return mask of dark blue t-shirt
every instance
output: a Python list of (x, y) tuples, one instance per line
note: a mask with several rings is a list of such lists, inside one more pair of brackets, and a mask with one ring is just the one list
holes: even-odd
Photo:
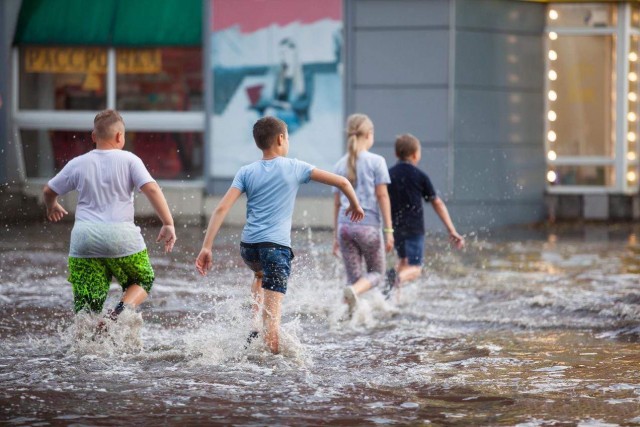
[(428, 176), (418, 168), (407, 162), (399, 161), (389, 171), (391, 182), (388, 188), (391, 203), (392, 221), (394, 230), (396, 234), (401, 234), (408, 235), (424, 233), (423, 200), (430, 202), (438, 196)]

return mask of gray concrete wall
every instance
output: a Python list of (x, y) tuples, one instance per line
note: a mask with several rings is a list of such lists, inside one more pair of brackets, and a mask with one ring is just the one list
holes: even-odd
[[(542, 38), (546, 6), (507, 0), (347, 0), (345, 18), (347, 37), (346, 113), (364, 112), (372, 118), (376, 129), (374, 151), (384, 156), (390, 166), (395, 163), (393, 145), (396, 134), (409, 132), (421, 139), (423, 155), (420, 167), (428, 173), (448, 207), (457, 227), (465, 231), (543, 220), (545, 213), (544, 199), (543, 98), (544, 57)], [(427, 207), (426, 211), (427, 223), (431, 230), (444, 230), (437, 216)]]

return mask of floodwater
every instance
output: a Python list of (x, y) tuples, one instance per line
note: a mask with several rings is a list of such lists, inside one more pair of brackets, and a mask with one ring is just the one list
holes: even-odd
[[(331, 232), (305, 229), (294, 231), (294, 270), (283, 306), (283, 353), (273, 357), (256, 340), (245, 349), (249, 324), (249, 285), (252, 277), (238, 256), (238, 229), (224, 229), (214, 254), (217, 265), (207, 278), (198, 277), (192, 264), (202, 239), (202, 227), (180, 228), (174, 253), (166, 257), (153, 242), (158, 227), (143, 227), (157, 276), (151, 296), (138, 313), (125, 312), (107, 335), (93, 336), (95, 318), (71, 315), (71, 289), (66, 280), (66, 256), (70, 224), (36, 224), (4, 226), (0, 233), (0, 423), (10, 425), (290, 425), (477, 425), (566, 426), (640, 425), (640, 246), (635, 238), (640, 229), (632, 225), (543, 227), (467, 236), (468, 248), (462, 252), (450, 251), (445, 242), (432, 237), (427, 240), (425, 275), (386, 302), (376, 290), (364, 296), (352, 320), (342, 320), (345, 310), (341, 300), (344, 273), (341, 263), (330, 255)], [(114, 284), (106, 307), (114, 306), (120, 293)]]

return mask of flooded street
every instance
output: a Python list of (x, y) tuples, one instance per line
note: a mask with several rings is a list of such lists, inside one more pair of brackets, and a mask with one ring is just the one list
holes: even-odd
[[(248, 291), (252, 275), (242, 263), (237, 246), (239, 229), (223, 229), (214, 252), (215, 269), (205, 279), (196, 274), (193, 263), (202, 239), (202, 227), (179, 228), (175, 252), (166, 257), (153, 242), (158, 227), (142, 227), (156, 273), (154, 289), (139, 313), (125, 313), (107, 336), (91, 339), (96, 319), (71, 315), (71, 287), (66, 281), (66, 262), (70, 225), (33, 224), (4, 226), (0, 233), (0, 423), (11, 425), (187, 425), (198, 424), (251, 425), (481, 425), (560, 426), (640, 425), (640, 245), (635, 238), (640, 228), (630, 225), (524, 229), (467, 237), (468, 249), (453, 253), (442, 240), (427, 238), (425, 274), (387, 302), (377, 290), (367, 293), (351, 321), (342, 320), (346, 310), (341, 301), (344, 273), (341, 261), (331, 255), (331, 232), (298, 230), (293, 235), (295, 257), (292, 275), (283, 308), (283, 354), (273, 357), (257, 341), (244, 348), (250, 327)], [(106, 307), (113, 308), (120, 294), (114, 283)]]

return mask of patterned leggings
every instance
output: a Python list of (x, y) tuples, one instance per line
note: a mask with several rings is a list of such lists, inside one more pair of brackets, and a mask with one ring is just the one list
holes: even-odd
[[(339, 224), (338, 229), (338, 237), (340, 248), (347, 274), (349, 284), (355, 283), (358, 279), (365, 278), (370, 282), (372, 287), (379, 285), (384, 277), (385, 265), (384, 247), (382, 234), (380, 228), (376, 226), (352, 224)], [(363, 259), (366, 266), (366, 273), (363, 269)]]

